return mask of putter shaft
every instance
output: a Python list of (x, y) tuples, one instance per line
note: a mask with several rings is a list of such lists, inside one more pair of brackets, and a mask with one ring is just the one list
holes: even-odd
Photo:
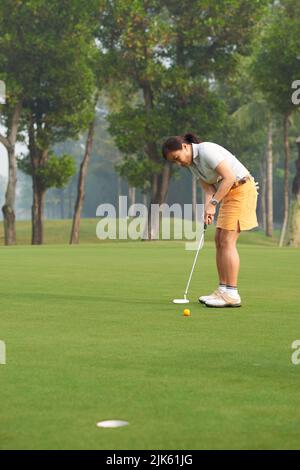
[(184, 298), (186, 298), (192, 277), (193, 273), (197, 260), (201, 245), (202, 245), (202, 243), (207, 226), (208, 225), (204, 224), (204, 229), (198, 245), (197, 251), (195, 256), (191, 271), (187, 284), (186, 289), (184, 294)]

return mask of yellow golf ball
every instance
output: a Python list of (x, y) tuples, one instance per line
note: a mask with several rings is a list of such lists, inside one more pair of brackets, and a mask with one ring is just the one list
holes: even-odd
[(191, 314), (190, 310), (188, 309), (184, 309), (183, 314), (185, 316), (190, 316)]

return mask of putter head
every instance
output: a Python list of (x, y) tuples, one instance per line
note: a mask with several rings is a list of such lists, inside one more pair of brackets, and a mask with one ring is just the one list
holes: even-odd
[(185, 304), (189, 303), (189, 300), (185, 298), (181, 299), (174, 299), (173, 302), (175, 304)]

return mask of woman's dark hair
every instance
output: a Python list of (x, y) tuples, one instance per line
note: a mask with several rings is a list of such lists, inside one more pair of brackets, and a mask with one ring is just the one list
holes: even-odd
[(184, 143), (189, 144), (196, 143), (194, 144), (199, 143), (201, 142), (197, 136), (191, 133), (188, 133), (182, 136), (174, 136), (167, 139), (164, 143), (162, 147), (162, 153), (164, 158), (167, 159), (167, 157), (168, 153), (173, 151), (180, 150), (181, 150), (183, 142)]

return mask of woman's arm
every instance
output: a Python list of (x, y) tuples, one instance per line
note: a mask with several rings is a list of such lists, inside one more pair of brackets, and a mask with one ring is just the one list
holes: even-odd
[[(214, 199), (216, 199), (218, 203), (224, 198), (231, 188), (235, 180), (235, 176), (232, 171), (228, 164), (224, 160), (217, 165), (215, 169), (218, 174), (222, 177), (222, 180), (217, 191), (216, 191), (214, 195)], [(206, 198), (205, 204), (204, 223), (207, 224), (212, 224), (216, 210), (216, 206), (210, 203), (211, 197), (208, 201)]]
[[(199, 179), (200, 184), (204, 191), (205, 200), (204, 203), (205, 208), (206, 208), (214, 194), (215, 194), (216, 190), (214, 186), (205, 182), (205, 181), (200, 178)], [(204, 223), (209, 224), (211, 224), (213, 221), (213, 216), (208, 218), (205, 213), (204, 215)]]
[(198, 180), (205, 193), (205, 204), (206, 204), (210, 201), (211, 197), (215, 194), (216, 190), (214, 186), (205, 182), (205, 181), (200, 178)]
[(224, 198), (231, 188), (236, 178), (228, 164), (224, 161), (222, 161), (215, 169), (218, 174), (222, 177), (222, 180), (217, 191), (215, 193), (214, 198), (219, 202)]

